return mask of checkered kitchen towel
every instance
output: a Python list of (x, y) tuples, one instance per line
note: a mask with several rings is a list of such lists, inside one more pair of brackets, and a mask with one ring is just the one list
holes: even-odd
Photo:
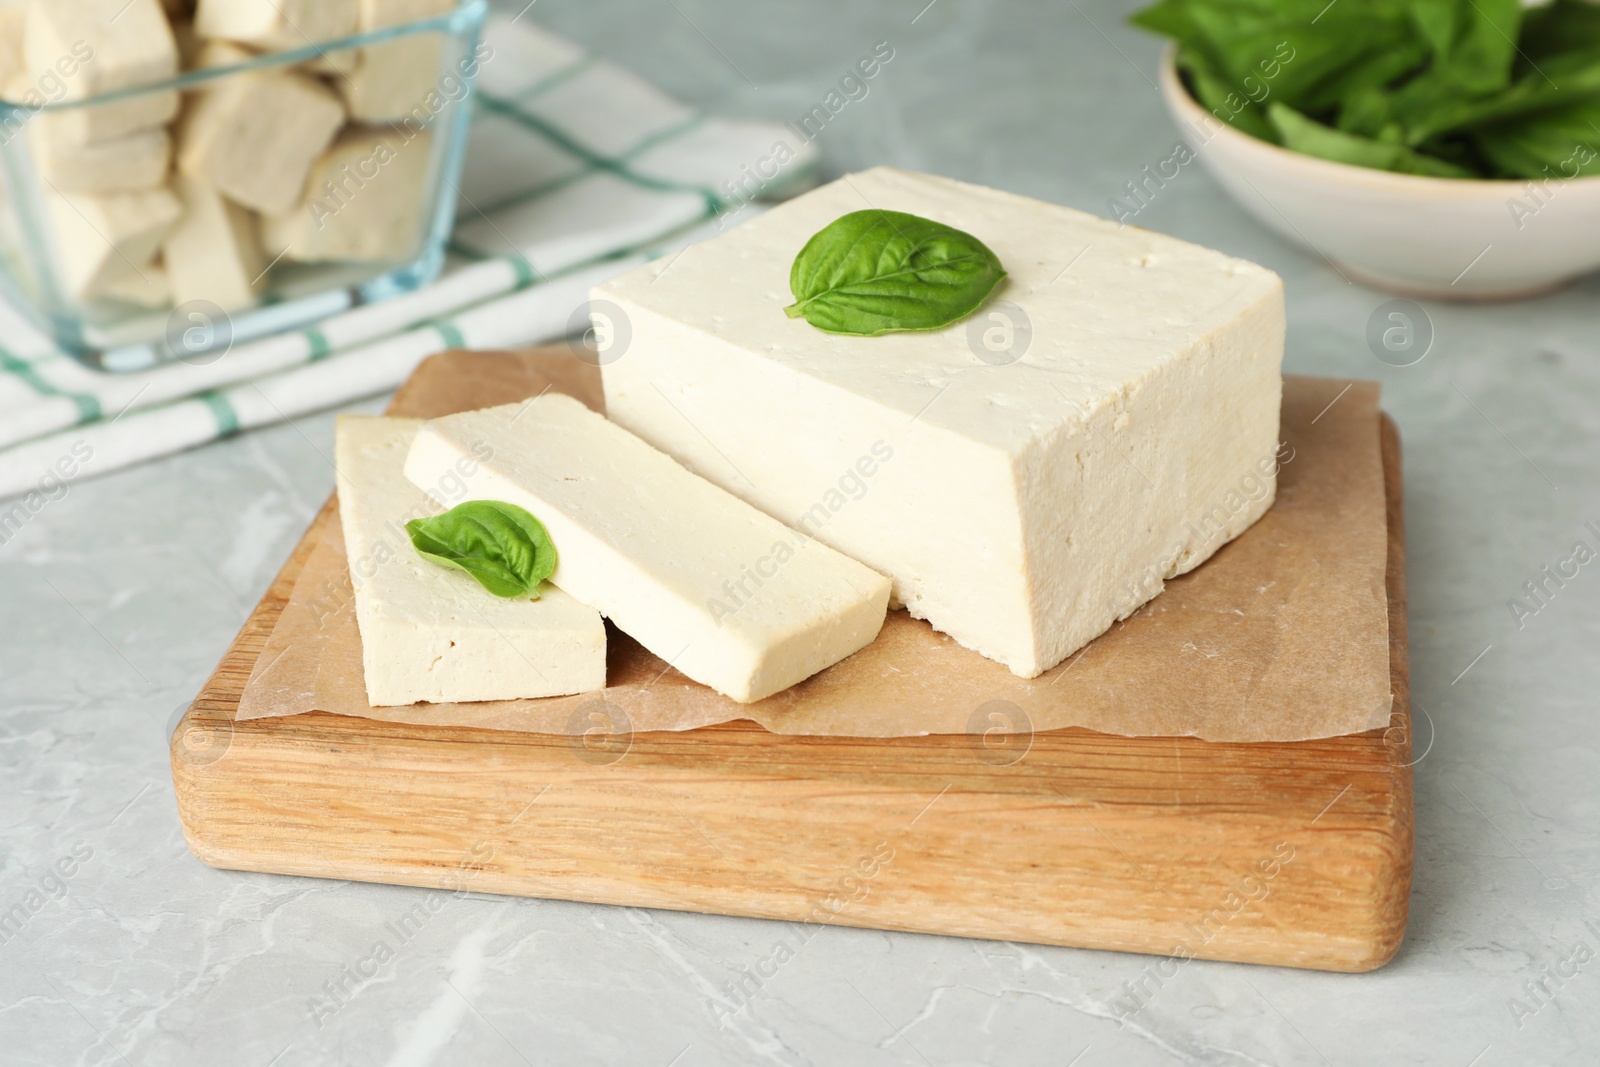
[(393, 388), (426, 356), (451, 347), (504, 348), (564, 336), (593, 283), (716, 231), (754, 190), (739, 178), (783, 143), (790, 161), (759, 193), (784, 196), (813, 180), (815, 149), (781, 124), (719, 120), (695, 114), (634, 76), (518, 19), (496, 15), (485, 32), (495, 55), (483, 64), (449, 267), (438, 283), (414, 294), (344, 312), (310, 329), (237, 346), (209, 365), (172, 364), (138, 373), (112, 375), (89, 370), (58, 351), (11, 309), (0, 304), (0, 499), (29, 493), (65, 458), (78, 477), (94, 475)]

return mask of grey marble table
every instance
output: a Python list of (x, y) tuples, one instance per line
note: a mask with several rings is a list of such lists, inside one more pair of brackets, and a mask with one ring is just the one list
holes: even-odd
[[(788, 929), (770, 922), (471, 895), (452, 898), (403, 943), (386, 926), (418, 901), (418, 890), (211, 871), (184, 848), (165, 755), (171, 715), (191, 698), (331, 486), (331, 415), (309, 418), (71, 488), (0, 551), (0, 913), (29, 901), (27, 922), (0, 935), (0, 1064), (188, 1065), (609, 1063), (657, 1067), (720, 1064), (1440, 1064), (1449, 1067), (1600, 1062), (1600, 656), (1600, 564), (1585, 566), (1535, 613), (1516, 619), (1507, 602), (1594, 533), (1585, 523), (1600, 520), (1600, 278), (1532, 302), (1479, 306), (1425, 305), (1437, 338), (1426, 359), (1402, 369), (1377, 360), (1365, 341), (1368, 318), (1388, 297), (1353, 285), (1252, 222), (1199, 170), (1187, 167), (1138, 221), (1268, 265), (1287, 279), (1291, 371), (1378, 379), (1405, 438), (1414, 674), (1419, 723), (1416, 871), (1410, 930), (1397, 960), (1376, 974), (1347, 976), (1209, 963), (1187, 965), (1132, 1022), (1118, 1023), (1109, 1004), (1152, 961), (1118, 954), (838, 929), (823, 930), (731, 1020), (713, 1008)], [(1125, 181), (1170, 153), (1175, 137), (1150, 83), (1159, 45), (1122, 26), (1127, 9), (1099, 0), (769, 4), (683, 0), (627, 6), (543, 0), (526, 15), (627, 64), (683, 98), (727, 113), (792, 119), (806, 112), (875, 42), (889, 41), (895, 57), (820, 137), (830, 172), (885, 162), (987, 183), (1101, 213)], [(393, 953), (371, 964), (379, 940)]]

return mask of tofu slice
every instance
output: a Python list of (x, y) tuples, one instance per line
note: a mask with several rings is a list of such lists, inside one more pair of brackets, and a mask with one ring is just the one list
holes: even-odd
[[(344, 109), (337, 95), (316, 79), (293, 71), (263, 70), (230, 76), (197, 93), (180, 124), (177, 165), (182, 173), (201, 180), (243, 206), (268, 214), (287, 211), (300, 200), (311, 167), (332, 141), (344, 121)], [(200, 64), (210, 65), (204, 52)]]
[(50, 136), (35, 122), (28, 127), (29, 142), (41, 177), (51, 189), (65, 193), (102, 193), (146, 189), (164, 184), (170, 167), (172, 138), (164, 127), (158, 127), (111, 139), (78, 144)]
[[(444, 35), (436, 32), (414, 34), (363, 49), (359, 61), (336, 83), (354, 120), (372, 123), (398, 122), (424, 102), (428, 94), (436, 89), (441, 73)], [(364, 33), (448, 13), (455, 7), (455, 0), (358, 0), (358, 32)]]
[(419, 432), (406, 464), (407, 478), (445, 503), (491, 498), (524, 507), (545, 523), (560, 558), (552, 580), (684, 674), (744, 704), (784, 690), (870, 644), (883, 625), (889, 593), (889, 581), (862, 565), (784, 526), (679, 466), (676, 462), (568, 396), (548, 393), (530, 401), (432, 420)]
[(201, 36), (239, 42), (270, 50), (294, 50), (354, 33), (356, 22), (356, 0), (200, 0), (195, 15), (196, 30)]
[(176, 187), (184, 208), (183, 218), (164, 241), (164, 261), (170, 273), (174, 302), (180, 304), (193, 300), (206, 300), (230, 311), (255, 304), (268, 262), (262, 251), (257, 216), (196, 179), (180, 175)]
[[(629, 346), (602, 361), (607, 410), (612, 419), (746, 501), (888, 575), (909, 612), (1025, 678), (1045, 672), (1160, 592), (1164, 581), (1197, 566), (1263, 515), (1273, 499), (1285, 324), (1282, 281), (1267, 269), (1195, 245), (1028, 198), (935, 177), (880, 167), (822, 187), (675, 258), (639, 268), (594, 290), (632, 330)], [(793, 260), (813, 234), (847, 213), (872, 208), (910, 212), (974, 234), (997, 254), (1010, 275), (984, 309), (943, 330), (868, 337), (833, 335), (784, 314)]]
[(409, 520), (438, 513), (439, 507), (404, 478), (404, 463), (421, 420), (342, 415), (337, 424), (336, 453), (340, 515), (355, 593), (369, 703), (374, 706), (518, 699), (575, 694), (603, 689), (606, 681), (606, 634), (601, 615), (546, 582), (538, 599), (501, 599), (487, 592), (469, 576), (429, 562), (416, 553), (403, 526)]
[(136, 279), (142, 266), (150, 262), (183, 212), (179, 201), (168, 189), (94, 195), (72, 194), (46, 194), (63, 284), (74, 299), (87, 300), (103, 294), (109, 285), (132, 274)]
[(311, 168), (303, 199), (289, 211), (264, 218), (263, 239), (272, 256), (284, 251), (286, 259), (304, 262), (404, 259), (414, 256), (423, 230), (423, 209), (433, 141), (427, 130), (351, 128)]
[[(122, 89), (157, 83), (174, 77), (178, 71), (177, 46), (160, 0), (34, 0), (27, 9), (23, 51), (29, 76), (36, 83), (50, 75), (65, 86), (64, 100), (83, 99)], [(113, 103), (40, 114), (45, 134), (55, 140), (78, 144), (114, 138), (167, 123), (178, 110), (178, 94), (171, 90), (138, 95)], [(63, 65), (74, 68), (69, 77)]]

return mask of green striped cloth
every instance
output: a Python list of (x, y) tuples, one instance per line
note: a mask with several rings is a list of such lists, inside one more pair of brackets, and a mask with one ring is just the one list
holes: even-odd
[[(406, 297), (340, 312), (314, 328), (240, 345), (207, 365), (172, 364), (129, 375), (93, 372), (60, 352), (7, 305), (0, 309), (0, 498), (49, 496), (63, 475), (90, 476), (393, 388), (426, 356), (451, 347), (503, 348), (564, 337), (594, 282), (719, 231), (743, 215), (751, 198), (786, 195), (813, 180), (815, 148), (782, 124), (721, 120), (696, 114), (632, 75), (532, 26), (526, 17), (492, 17), (485, 36), (494, 54), (483, 63), (449, 266), (435, 285)], [(775, 178), (753, 182), (751, 170), (778, 155), (787, 160)]]

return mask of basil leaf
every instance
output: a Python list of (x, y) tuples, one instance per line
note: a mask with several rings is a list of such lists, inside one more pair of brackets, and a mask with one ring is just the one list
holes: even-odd
[(811, 325), (828, 332), (871, 337), (891, 332), (938, 329), (968, 316), (984, 302), (1007, 274), (994, 253), (975, 237), (935, 221), (900, 212), (872, 209), (845, 214), (814, 235), (799, 253), (791, 270), (790, 286), (797, 302), (784, 310), (791, 318), (804, 317)]
[(1556, 0), (1552, 3), (1526, 11), (1523, 33), (1519, 42), (1521, 57), (1529, 64), (1542, 64), (1543, 60), (1567, 52), (1600, 50), (1600, 7), (1583, 0)]
[(1391, 94), (1371, 87), (1351, 93), (1341, 103), (1334, 127), (1343, 132), (1386, 142), (1400, 142), (1404, 140), (1404, 130), (1394, 114)]
[(1196, 100), (1216, 117), (1261, 140), (1276, 142), (1277, 137), (1260, 107), (1242, 96), (1232, 88), (1231, 84), (1216, 75), (1199, 53), (1187, 46), (1179, 48), (1175, 61), (1179, 70), (1186, 76), (1187, 86)]
[(1546, 178), (1567, 179), (1600, 174), (1600, 98), (1554, 108), (1510, 122), (1495, 124), (1474, 130), (1474, 139), (1480, 150), (1508, 177), (1537, 180)]
[(1475, 176), (1471, 171), (1441, 159), (1419, 153), (1402, 144), (1363, 137), (1324, 126), (1281, 103), (1269, 105), (1268, 116), (1287, 148), (1306, 155), (1338, 162), (1403, 173), (1448, 178), (1471, 178)]
[[(1426, 61), (1428, 53), (1424, 45), (1412, 37), (1411, 31), (1388, 26), (1387, 43), (1375, 52), (1369, 51), (1350, 59), (1321, 79), (1309, 82), (1303, 91), (1296, 92), (1291, 80), (1288, 91), (1277, 92), (1274, 98), (1306, 112), (1320, 112), (1338, 108), (1350, 95), (1366, 89), (1383, 88), (1400, 78), (1411, 74)], [(1309, 65), (1296, 75), (1312, 70)]]
[(523, 508), (497, 501), (468, 501), (440, 515), (408, 522), (405, 527), (418, 554), (435, 563), (467, 573), (493, 595), (504, 598), (526, 597), (537, 600), (539, 585), (553, 573), (558, 557), (543, 524)]
[(1517, 56), (1516, 40), (1522, 27), (1523, 11), (1521, 0), (1473, 0), (1469, 5), (1456, 0), (1409, 0), (1414, 20), (1433, 52), (1430, 72), (1461, 90), (1472, 92), (1490, 92), (1504, 89), (1511, 84), (1513, 65)]
[(1392, 94), (1392, 103), (1397, 119), (1408, 129), (1407, 142), (1415, 146), (1445, 134), (1468, 132), (1481, 126), (1526, 118), (1564, 105), (1587, 102), (1600, 94), (1600, 49), (1591, 52), (1567, 54), (1542, 61), (1542, 73), (1529, 73), (1505, 91), (1487, 96), (1461, 98), (1459, 92), (1426, 74)]

